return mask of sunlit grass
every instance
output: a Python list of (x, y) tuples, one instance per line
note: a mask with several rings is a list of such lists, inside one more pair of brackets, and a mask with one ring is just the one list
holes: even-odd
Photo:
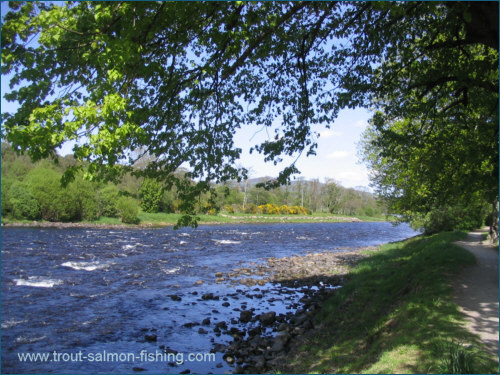
[(460, 342), (470, 348), (467, 361), (476, 373), (498, 373), (498, 359), (487, 355), (478, 339), (465, 330), (460, 323), (463, 319), (451, 297), (450, 279), (465, 266), (475, 262), (475, 258), (467, 251), (450, 243), (465, 238), (465, 233), (441, 233), (427, 238), (421, 237), (382, 246), (381, 250), (360, 262), (351, 272), (347, 282), (335, 295), (328, 299), (316, 318), (320, 328), (304, 339), (303, 345), (289, 358), (290, 365), (279, 369), (284, 372), (305, 373), (434, 373), (443, 371), (443, 364), (451, 355), (442, 349), (448, 347), (450, 342)]
[[(285, 215), (283, 214), (275, 215), (240, 213), (229, 214), (223, 212), (213, 215), (208, 215), (200, 214), (196, 215), (199, 219), (199, 224), (224, 224), (247, 223), (303, 223), (326, 222), (346, 222), (359, 220), (364, 221), (385, 221), (385, 217), (350, 216), (334, 215), (326, 213), (314, 213), (311, 215)], [(138, 212), (139, 224), (145, 226), (164, 226), (175, 225), (183, 215), (178, 213), (148, 213), (141, 210)], [(97, 220), (89, 221), (85, 221), (86, 223), (108, 225), (122, 225), (120, 218), (101, 217)], [(30, 220), (19, 220), (6, 217), (2, 217), (2, 224), (21, 223), (28, 224), (33, 222)], [(45, 222), (42, 219), (38, 222)]]
[[(277, 223), (286, 222), (297, 223), (320, 222), (337, 222), (348, 221), (356, 217), (334, 215), (323, 213), (315, 213), (311, 215), (269, 215), (259, 214), (237, 213), (231, 214), (222, 213), (214, 215), (206, 215), (200, 214), (196, 215), (199, 219), (199, 224), (250, 223)], [(148, 213), (140, 211), (138, 216), (142, 225), (173, 225), (177, 223), (182, 214), (170, 213)], [(364, 217), (362, 221), (379, 221), (384, 218), (372, 218)]]

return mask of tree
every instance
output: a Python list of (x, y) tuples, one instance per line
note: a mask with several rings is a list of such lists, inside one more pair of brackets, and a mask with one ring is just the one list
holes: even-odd
[(146, 212), (152, 213), (159, 212), (161, 207), (161, 203), (163, 196), (163, 191), (162, 187), (160, 183), (154, 179), (146, 178), (143, 182), (141, 187), (139, 191), (139, 196), (141, 200), (141, 205), (142, 209)]
[[(459, 228), (458, 217), (464, 218), (468, 215), (484, 216), (484, 202), (494, 203), (498, 198), (498, 167), (498, 152), (491, 154), (491, 143), (496, 142), (490, 137), (495, 133), (492, 125), (478, 123), (471, 129), (451, 123), (433, 127), (428, 133), (426, 142), (408, 139), (406, 135), (414, 131), (416, 123), (406, 120), (383, 126), (373, 125), (365, 132), (361, 150), (371, 170), (371, 178), (377, 193), (386, 203), (392, 211), (402, 214), (407, 220), (415, 219), (420, 223), (425, 216), (435, 223), (439, 213), (452, 219), (451, 211), (458, 212), (457, 207), (470, 207), (470, 213), (457, 215), (451, 220), (455, 225), (423, 223), (425, 227), (434, 228), (427, 232), (434, 232), (436, 228)], [(476, 220), (463, 220), (473, 224)]]
[[(476, 138), (493, 134), (492, 125), (498, 122), (498, 2), (238, 2), (78, 2), (59, 5), (52, 3), (13, 3), (2, 27), (2, 74), (13, 74), (13, 91), (6, 97), (21, 104), (16, 113), (2, 115), (2, 135), (19, 151), (27, 152), (35, 159), (54, 156), (54, 150), (67, 140), (80, 140), (74, 148), (75, 158), (88, 161), (88, 176), (116, 179), (140, 158), (139, 149), (152, 156), (151, 163), (138, 174), (164, 180), (166, 187), (176, 186), (185, 213), (194, 214), (196, 197), (210, 191), (210, 183), (245, 178), (246, 171), (234, 166), (242, 151), (232, 143), (235, 130), (249, 123), (271, 126), (276, 121), (281, 122), (274, 138), (254, 147), (268, 161), (279, 163), (282, 155), (314, 154), (316, 125), (331, 123), (343, 107), (370, 106), (378, 110), (377, 124), (392, 124), (395, 120), (406, 119), (412, 123), (406, 142), (426, 142), (431, 128), (449, 125), (455, 128), (454, 136), (467, 136), (476, 126), (485, 129)], [(267, 187), (286, 182), (298, 170), (292, 162)], [(487, 147), (493, 156), (498, 155), (498, 128), (495, 136), (475, 146)], [(172, 173), (184, 163), (190, 164), (190, 171), (181, 177)], [(489, 181), (482, 189), (489, 190), (495, 169), (479, 181)], [(71, 167), (65, 175), (68, 180), (78, 167)], [(460, 134), (461, 126), (469, 130)]]
[(336, 182), (332, 180), (327, 180), (323, 188), (323, 197), (324, 203), (329, 213), (339, 213), (341, 205), (340, 198), (341, 192), (341, 188)]

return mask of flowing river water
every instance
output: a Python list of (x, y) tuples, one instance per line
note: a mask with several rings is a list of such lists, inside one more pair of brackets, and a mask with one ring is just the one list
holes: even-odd
[[(226, 273), (235, 268), (265, 262), (268, 257), (283, 257), (321, 251), (342, 251), (404, 239), (419, 234), (404, 224), (396, 226), (385, 222), (361, 223), (270, 224), (201, 226), (196, 229), (186, 228), (176, 231), (170, 227), (155, 229), (75, 229), (1, 228), (1, 373), (160, 373), (200, 372), (205, 373), (231, 372), (233, 368), (224, 361), (219, 350), (209, 359), (201, 357), (219, 344), (226, 344), (232, 340), (232, 336), (213, 328), (219, 323), (242, 328), (238, 318), (243, 309), (252, 309), (255, 314), (272, 310), (278, 314), (295, 309), (302, 294), (297, 290), (276, 284), (248, 286), (216, 281), (216, 273)], [(167, 361), (155, 354), (163, 351), (178, 354)], [(179, 356), (184, 353), (195, 353), (191, 363)], [(28, 353), (40, 353), (40, 357), (27, 357)], [(211, 294), (215, 298), (202, 298)]]

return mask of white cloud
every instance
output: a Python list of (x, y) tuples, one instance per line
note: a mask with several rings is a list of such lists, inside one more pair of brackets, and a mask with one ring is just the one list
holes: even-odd
[(365, 128), (369, 125), (368, 124), (366, 120), (359, 120), (354, 123), (355, 128), (356, 127), (361, 128)]
[(339, 137), (344, 133), (336, 131), (329, 129), (325, 129), (327, 130), (322, 131), (319, 133), (321, 138), (324, 138)]
[(349, 171), (341, 171), (335, 175), (336, 180), (337, 179), (346, 187), (364, 186), (368, 187), (369, 183), (368, 173), (367, 173), (366, 169), (357, 167)]
[(341, 159), (349, 157), (352, 154), (346, 151), (334, 151), (332, 152), (325, 157), (328, 159)]

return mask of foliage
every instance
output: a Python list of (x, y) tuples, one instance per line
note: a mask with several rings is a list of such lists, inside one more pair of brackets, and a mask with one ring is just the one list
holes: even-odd
[[(314, 155), (319, 124), (330, 124), (342, 107), (370, 106), (380, 111), (376, 121), (382, 128), (398, 119), (408, 119), (408, 137), (400, 144), (419, 148), (428, 143), (424, 166), (437, 165), (446, 158), (440, 151), (448, 147), (460, 153), (446, 162), (443, 176), (432, 189), (435, 196), (446, 196), (450, 189), (441, 183), (451, 176), (455, 192), (466, 186), (464, 194), (478, 187), (491, 196), (496, 191), (491, 181), (498, 180), (498, 89), (498, 3), (450, 2), (75, 2), (61, 4), (52, 2), (12, 3), (2, 27), (2, 74), (12, 74), (11, 91), (5, 97), (20, 104), (14, 114), (2, 114), (2, 137), (12, 143), (17, 151), (26, 152), (35, 160), (55, 156), (54, 150), (68, 140), (79, 140), (74, 147), (75, 158), (86, 163), (86, 173), (94, 178), (117, 179), (148, 152), (152, 157), (147, 166), (136, 171), (137, 175), (163, 179), (167, 189), (177, 188), (180, 209), (193, 216), (199, 196), (214, 193), (209, 184), (245, 178), (247, 172), (234, 166), (242, 151), (232, 143), (235, 130), (251, 122), (268, 127), (280, 123), (272, 138), (252, 148), (277, 165), (286, 156)], [(266, 184), (270, 188), (286, 182), (297, 170), (294, 162), (284, 168), (277, 179)], [(183, 176), (174, 173), (185, 162), (191, 169)], [(65, 173), (68, 180), (77, 170), (71, 166)], [(392, 139), (390, 129), (383, 134)], [(266, 200), (255, 204), (277, 203)]]
[(109, 184), (97, 191), (96, 198), (97, 204), (99, 208), (100, 216), (111, 217), (118, 217), (118, 213), (117, 202), (118, 201), (120, 192), (116, 186), (111, 184)]
[(439, 373), (460, 374), (469, 374), (474, 373), (475, 361), (477, 353), (476, 353), (470, 348), (464, 346), (459, 343), (454, 342), (444, 346), (441, 348), (443, 355), (439, 369)]
[[(39, 207), (39, 202), (50, 201), (54, 194), (54, 202), (61, 199), (63, 190), (68, 203), (74, 206), (73, 213), (63, 220), (75, 221), (82, 220), (95, 221), (102, 217), (114, 218), (119, 216), (117, 202), (122, 195), (135, 199), (142, 196), (142, 210), (146, 211), (147, 194), (155, 198), (150, 200), (159, 212), (175, 213), (179, 211), (180, 200), (176, 189), (162, 190), (157, 181), (152, 183), (146, 179), (141, 185), (137, 178), (127, 173), (118, 185), (110, 183), (104, 184), (86, 179), (81, 172), (76, 173), (74, 182), (62, 187), (60, 179), (65, 168), (69, 165), (79, 168), (79, 162), (75, 162), (70, 156), (61, 157), (57, 155), (57, 163), (53, 164), (46, 161), (31, 163), (29, 159), (15, 154), (8, 144), (2, 143), (2, 217), (14, 217), (10, 189), (13, 184), (26, 187), (29, 194), (21, 194), (17, 196), (18, 201), (22, 196), (21, 202), (16, 203), (16, 219), (31, 219), (35, 217), (36, 210), (19, 209), (20, 206), (33, 207), (34, 202), (29, 202), (32, 196)], [(215, 193), (215, 200), (211, 194), (202, 194), (196, 206), (196, 213), (214, 214), (222, 210), (229, 213), (241, 212), (289, 215), (298, 215), (311, 214), (315, 206), (315, 212), (329, 212), (342, 215), (363, 215), (367, 213), (380, 215), (381, 209), (374, 198), (368, 193), (352, 189), (346, 189), (332, 181), (321, 183), (317, 180), (307, 181), (305, 180), (269, 190), (257, 187), (256, 183), (266, 180), (258, 179), (239, 184), (235, 181), (213, 186)], [(34, 195), (27, 182), (33, 179), (32, 175), (37, 175), (37, 183), (32, 188), (36, 190), (46, 174), (48, 179), (45, 183), (53, 186), (44, 200), (39, 192)], [(328, 206), (328, 199), (332, 198), (331, 186), (335, 186), (335, 199), (337, 203), (335, 210)], [(19, 170), (11, 166), (23, 164), (22, 170), (30, 171), (29, 175), (18, 174)], [(243, 197), (245, 188), (248, 192), (246, 209), (242, 208)], [(260, 202), (264, 199), (269, 200), (258, 206), (254, 202)]]
[[(441, 7), (436, 3), (421, 6), (436, 11), (414, 19), (413, 24), (399, 22), (398, 18), (386, 20), (394, 25), (380, 36), (392, 47), (371, 76), (366, 78), (374, 87), (372, 99), (377, 110), (365, 135), (362, 146), (362, 154), (372, 172), (373, 185), (390, 209), (408, 218), (425, 217), (431, 232), (448, 228), (456, 228), (459, 221), (453, 217), (452, 211), (467, 212), (463, 207), (476, 206), (478, 199), (491, 205), (498, 200), (499, 179), (498, 162), (499, 157), (498, 130), (498, 35), (487, 32), (498, 29), (498, 4), (449, 3)], [(406, 3), (400, 9), (416, 14), (422, 9), (420, 4)], [(402, 41), (397, 34), (402, 30), (408, 32)], [(369, 48), (368, 41), (359, 41), (360, 45)], [(474, 216), (475, 207), (466, 216)]]
[(138, 214), (139, 210), (139, 206), (135, 200), (129, 197), (122, 196), (118, 199), (117, 203), (117, 207), (122, 223), (129, 224), (138, 224), (139, 222)]
[(40, 211), (38, 202), (33, 196), (29, 189), (23, 183), (19, 182), (14, 182), (11, 186), (8, 193), (7, 203), (10, 207), (12, 216), (17, 219), (24, 219), (35, 220), (40, 218)]
[(4, 175), (2, 175), (1, 182), (1, 186), (0, 190), (1, 196), (0, 200), (1, 202), (1, 213), (2, 217), (9, 214), (11, 211), (12, 213), (12, 208), (10, 204), (10, 198), (8, 193), (12, 184), (16, 182), (16, 179), (7, 177), (4, 177)]
[(378, 195), (392, 211), (402, 214), (408, 220), (423, 221), (424, 227), (431, 233), (441, 230), (462, 229), (471, 229), (471, 225), (481, 225), (484, 214), (484, 206), (495, 201), (498, 193), (498, 151), (492, 152), (489, 144), (496, 142), (493, 138), (495, 130), (488, 124), (477, 124), (475, 128), (479, 132), (486, 132), (481, 136), (462, 130), (459, 135), (455, 134), (456, 125), (436, 126), (430, 131), (435, 134), (420, 139), (406, 136), (413, 133), (418, 126), (409, 120), (398, 121), (390, 125), (374, 122), (365, 132), (361, 151), (371, 170), (371, 179)]
[(168, 191), (164, 190), (160, 204), (160, 211), (169, 213), (173, 213), (178, 211), (179, 203), (177, 199), (176, 198), (176, 194), (174, 190)]
[(76, 215), (70, 220), (75, 221), (85, 220), (90, 221), (97, 220), (100, 216), (100, 210), (97, 199), (96, 185), (87, 180), (84, 179), (81, 173), (76, 176), (76, 180), (66, 187), (62, 186), (60, 188), (64, 193), (69, 195), (71, 199), (76, 201)]
[(72, 187), (62, 188), (61, 183), (61, 174), (52, 169), (46, 168), (37, 168), (29, 172), (25, 179), (26, 184), (32, 195), (38, 202), (41, 217), (45, 220), (50, 221), (73, 221), (79, 219), (79, 203), (76, 194), (71, 193)]
[(412, 223), (415, 228), (423, 228), (426, 234), (434, 234), (442, 231), (461, 230), (472, 230), (483, 226), (486, 210), (485, 205), (471, 205), (467, 207), (456, 206), (452, 207), (448, 206), (436, 207), (426, 214), (420, 217), (417, 215), (413, 215)]
[(246, 213), (252, 214), (256, 214), (257, 212), (257, 206), (255, 204), (251, 203), (247, 205), (243, 211)]
[(141, 207), (145, 212), (152, 213), (160, 211), (163, 195), (163, 191), (161, 183), (153, 179), (146, 178), (143, 182), (139, 191), (139, 196), (141, 200)]
[(262, 205), (257, 207), (257, 212), (264, 214), (273, 214), (278, 215), (276, 214), (297, 215), (308, 215), (312, 214), (311, 210), (303, 207), (295, 206), (291, 206), (283, 205), (279, 207), (273, 204)]

